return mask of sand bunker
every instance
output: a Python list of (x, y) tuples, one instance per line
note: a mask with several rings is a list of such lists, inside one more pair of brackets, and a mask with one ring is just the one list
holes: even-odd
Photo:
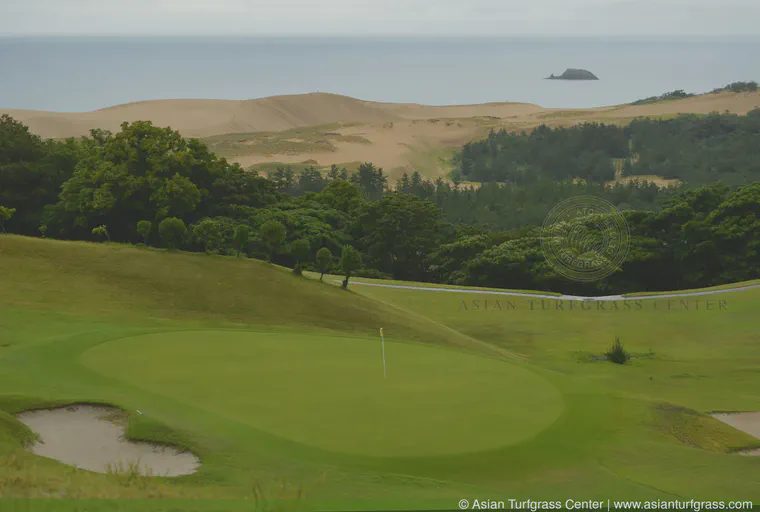
[(75, 467), (101, 473), (108, 472), (109, 467), (121, 472), (136, 467), (141, 474), (155, 476), (178, 476), (194, 473), (200, 464), (198, 458), (190, 453), (181, 453), (175, 448), (154, 445), (149, 443), (127, 441), (123, 438), (124, 427), (111, 419), (121, 411), (111, 408), (80, 405), (51, 410), (31, 411), (18, 415), (18, 419), (39, 435), (40, 439), (31, 449), (35, 454), (54, 459)]
[[(755, 437), (760, 439), (760, 412), (745, 412), (743, 413), (720, 413), (712, 414), (715, 418)], [(760, 449), (740, 451), (741, 454), (746, 455), (760, 456)]]

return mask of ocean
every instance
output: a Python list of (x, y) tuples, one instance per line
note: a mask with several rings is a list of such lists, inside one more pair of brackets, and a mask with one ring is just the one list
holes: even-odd
[[(0, 38), (0, 107), (61, 111), (87, 111), (132, 101), (177, 98), (247, 99), (276, 95), (327, 91), (367, 100), (445, 105), (508, 101), (534, 103), (547, 107), (582, 108), (625, 103), (679, 89), (689, 92), (706, 92), (734, 81), (760, 80), (760, 39), (732, 40), (705, 40), (525, 39), (239, 38)], [(601, 79), (594, 82), (544, 81), (551, 73), (560, 74), (567, 68), (587, 68)]]

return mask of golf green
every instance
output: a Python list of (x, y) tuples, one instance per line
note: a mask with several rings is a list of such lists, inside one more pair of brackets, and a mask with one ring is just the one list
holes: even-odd
[(541, 376), (522, 367), (506, 362), (443, 348), (407, 343), (386, 341), (387, 379), (384, 375), (380, 340), (328, 336), (220, 330), (216, 331), (176, 331), (150, 334), (110, 341), (91, 348), (81, 355), (82, 364), (101, 374), (292, 441), (335, 452), (372, 456), (429, 456), (484, 451), (524, 441), (552, 424), (565, 407), (560, 392)]

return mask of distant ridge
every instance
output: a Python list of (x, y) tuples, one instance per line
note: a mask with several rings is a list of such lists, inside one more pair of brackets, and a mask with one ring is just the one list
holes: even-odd
[[(742, 115), (760, 106), (760, 95), (756, 92), (716, 92), (675, 101), (643, 105), (626, 105), (580, 109), (545, 108), (534, 104), (510, 102), (446, 106), (432, 106), (413, 103), (388, 103), (367, 101), (330, 93), (315, 93), (279, 96), (245, 100), (177, 99), (143, 101), (113, 106), (90, 112), (72, 113), (0, 108), (0, 115), (7, 114), (28, 126), (33, 133), (46, 138), (60, 138), (84, 136), (93, 128), (118, 131), (122, 123), (146, 120), (163, 127), (169, 126), (187, 137), (206, 137), (225, 134), (276, 131), (339, 123), (381, 126), (404, 123), (408, 124), (439, 119), (467, 119), (527, 128), (541, 124), (571, 124), (587, 121), (603, 122), (607, 119), (620, 119), (648, 116), (670, 115), (682, 113), (701, 114), (727, 111)], [(433, 130), (437, 125), (427, 123)]]
[(416, 104), (371, 102), (331, 93), (310, 93), (298, 95), (287, 95), (245, 100), (184, 99), (150, 100), (117, 105), (89, 112), (69, 113), (0, 108), (0, 114), (7, 114), (28, 125), (33, 132), (46, 138), (61, 138), (87, 135), (93, 127), (117, 132), (123, 122), (149, 120), (159, 126), (169, 126), (189, 137), (204, 137), (222, 134), (288, 130), (288, 129), (336, 123), (361, 123), (382, 124), (409, 120), (451, 117), (463, 117), (523, 115), (542, 110), (540, 106), (517, 103), (495, 103), (476, 105), (446, 106), (431, 106)]

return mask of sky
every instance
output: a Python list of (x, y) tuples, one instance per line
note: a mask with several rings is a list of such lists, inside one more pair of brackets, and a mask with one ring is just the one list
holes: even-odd
[(397, 36), (648, 36), (760, 36), (760, 0), (0, 0), (0, 35), (226, 35), (231, 36), (314, 35), (337, 36), (348, 35)]

